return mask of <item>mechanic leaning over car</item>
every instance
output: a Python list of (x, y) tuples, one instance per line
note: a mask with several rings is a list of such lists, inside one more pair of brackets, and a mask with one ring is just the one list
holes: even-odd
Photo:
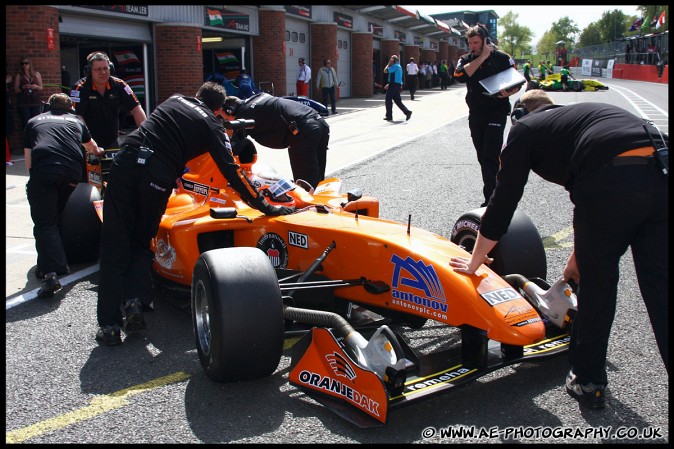
[[(245, 132), (258, 143), (267, 147), (277, 149), (288, 148), (290, 163), (294, 180), (302, 179), (315, 188), (325, 177), (326, 164), (329, 139), (329, 126), (320, 114), (311, 107), (295, 101), (270, 95), (266, 93), (258, 93), (244, 101), (234, 96), (228, 96), (223, 107), (225, 116), (228, 120), (239, 119), (255, 119), (255, 127)], [(237, 145), (237, 140), (233, 139), (233, 145)]]
[(478, 24), (469, 28), (466, 33), (467, 43), (471, 52), (460, 57), (454, 75), (456, 81), (466, 84), (467, 90), (465, 99), (469, 109), (469, 126), (473, 143), (477, 153), (477, 158), (481, 167), (484, 201), (481, 206), (485, 206), (488, 201), (495, 186), (495, 180), (499, 165), (499, 157), (502, 145), (506, 122), (511, 109), (511, 105), (508, 97), (518, 92), (520, 87), (509, 90), (502, 90), (496, 96), (487, 96), (485, 89), (481, 86), (480, 81), (510, 68), (517, 68), (514, 60), (507, 54), (496, 49), (491, 45), (487, 29), (484, 25)]
[[(608, 383), (606, 364), (609, 337), (616, 309), (620, 257), (631, 247), (639, 286), (664, 365), (668, 369), (668, 187), (667, 162), (661, 147), (668, 147), (669, 137), (664, 133), (663, 140), (655, 127), (629, 112), (613, 105), (598, 103), (580, 103), (564, 106), (553, 105), (551, 97), (542, 90), (531, 90), (522, 95), (512, 114), (513, 124), (502, 152), (496, 187), (482, 218), (479, 233), (470, 259), (459, 257), (451, 258), (450, 265), (458, 272), (474, 274), (506, 231), (523, 192), (530, 170), (549, 181), (566, 187), (573, 205), (574, 248), (563, 271), (563, 280), (577, 282), (578, 310), (572, 324), (569, 356), (571, 368), (566, 380), (566, 391), (585, 408), (602, 409), (605, 405), (605, 388)], [(654, 136), (656, 151), (646, 130)]]
[(74, 113), (70, 96), (61, 93), (51, 95), (48, 101), (49, 111), (38, 115), (29, 120), (24, 130), (24, 142), (25, 164), (29, 172), (29, 179), (26, 185), (26, 191), (34, 227), (33, 231), (37, 255), (36, 277), (42, 281), (42, 286), (36, 295), (40, 298), (52, 297), (61, 287), (57, 276), (70, 273), (58, 223), (67, 202), (82, 177), (82, 168), (84, 164), (82, 145), (89, 153), (100, 156), (105, 153), (91, 136), (87, 127)]
[(137, 130), (130, 133), (115, 158), (111, 167), (104, 200), (97, 316), (100, 327), (96, 339), (106, 345), (121, 344), (120, 329), (123, 325), (123, 317), (119, 306), (124, 305), (127, 332), (146, 329), (142, 309), (150, 310), (152, 252), (150, 248), (150, 241), (156, 234), (170, 195), (187, 162), (197, 156), (209, 152), (227, 181), (251, 207), (273, 216), (291, 214), (295, 208), (270, 205), (248, 180), (233, 157), (230, 142), (219, 119), (226, 94), (223, 86), (212, 82), (205, 82), (194, 98), (176, 94), (159, 105)]

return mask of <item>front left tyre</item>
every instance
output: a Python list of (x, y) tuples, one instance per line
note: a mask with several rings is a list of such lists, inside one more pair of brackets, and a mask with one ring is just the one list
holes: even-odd
[(217, 249), (205, 252), (198, 259), (194, 269), (191, 290), (191, 311), (198, 355), (202, 366), (209, 378), (217, 382), (225, 382), (251, 380), (271, 375), (278, 366), (283, 348), (284, 334), (283, 307), (280, 288), (275, 271), (266, 255), (259, 248), (239, 247)]

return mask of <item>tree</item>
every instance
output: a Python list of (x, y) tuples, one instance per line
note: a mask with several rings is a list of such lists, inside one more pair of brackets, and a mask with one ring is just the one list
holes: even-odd
[(607, 43), (616, 41), (621, 39), (631, 24), (632, 22), (628, 23), (629, 17), (624, 14), (621, 10), (616, 9), (612, 11), (606, 11), (602, 14), (602, 18), (596, 23), (600, 32), (602, 41), (601, 43)]
[(499, 26), (504, 29), (499, 35), (499, 46), (515, 58), (519, 54), (529, 53), (531, 48), (531, 40), (533, 36), (533, 31), (528, 27), (520, 25), (517, 22), (519, 15), (509, 10), (499, 21)]
[(558, 41), (560, 40), (565, 42), (567, 46), (571, 47), (575, 46), (576, 38), (580, 31), (575, 22), (567, 16), (560, 18), (557, 22), (553, 22), (550, 31), (555, 37)]
[(603, 43), (601, 29), (597, 22), (592, 22), (581, 32), (577, 47), (581, 48), (589, 46), (596, 45)]

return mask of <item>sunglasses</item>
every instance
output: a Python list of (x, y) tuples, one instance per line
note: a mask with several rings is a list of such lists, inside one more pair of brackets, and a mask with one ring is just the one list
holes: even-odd
[(28, 65), (31, 64), (27, 61), (24, 61), (23, 60), (22, 65)]

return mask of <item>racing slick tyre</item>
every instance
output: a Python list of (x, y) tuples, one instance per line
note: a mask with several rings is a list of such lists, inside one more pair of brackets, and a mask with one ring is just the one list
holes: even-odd
[[(541, 237), (534, 225), (527, 215), (517, 209), (508, 229), (496, 246), (488, 255), (495, 260), (488, 266), (494, 271), (501, 276), (508, 274), (519, 274), (529, 278), (539, 277), (546, 280), (547, 268), (546, 257)], [(478, 208), (464, 214), (456, 221), (451, 233), (451, 241), (472, 253), (475, 243), (483, 214), (486, 208)]]
[(541, 89), (539, 81), (533, 80), (529, 83), (529, 89)]
[(217, 382), (250, 380), (267, 376), (273, 373), (279, 364), (283, 348), (284, 332), (283, 306), (277, 276), (267, 256), (257, 248), (246, 247), (216, 249), (204, 252), (198, 259), (194, 269), (191, 290), (191, 310), (197, 350), (201, 364), (209, 378)]
[(62, 241), (66, 254), (68, 264), (76, 264), (93, 262), (99, 259), (101, 231), (102, 225), (95, 208), (93, 202), (101, 199), (100, 191), (95, 187), (87, 183), (79, 183), (71, 195), (59, 219), (59, 227)]
[(580, 92), (584, 90), (584, 85), (582, 81), (576, 81), (578, 80), (574, 81), (573, 82), (572, 89), (576, 92)]

